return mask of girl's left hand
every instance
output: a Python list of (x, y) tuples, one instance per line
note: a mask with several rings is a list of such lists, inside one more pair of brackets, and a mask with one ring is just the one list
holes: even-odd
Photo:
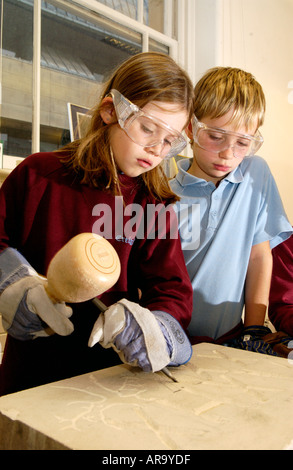
[(119, 355), (123, 362), (135, 366), (139, 366), (145, 371), (158, 371), (169, 365), (179, 365), (185, 363), (190, 359), (192, 352), (191, 345), (179, 323), (170, 315), (164, 312), (152, 312), (136, 303), (131, 302), (123, 298), (121, 301), (113, 305), (103, 313), (101, 313), (93, 328), (89, 342), (89, 346), (94, 346), (98, 341), (105, 348), (112, 347)]

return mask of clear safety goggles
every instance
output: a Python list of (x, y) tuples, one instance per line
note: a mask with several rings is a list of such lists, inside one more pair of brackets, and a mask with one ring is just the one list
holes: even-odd
[(208, 127), (203, 123), (198, 121), (194, 115), (192, 119), (193, 138), (195, 143), (200, 147), (205, 150), (216, 153), (219, 153), (231, 148), (235, 158), (242, 158), (254, 155), (259, 149), (263, 143), (263, 137), (259, 131), (256, 132), (254, 136), (227, 131), (223, 129), (215, 127)]
[(114, 89), (109, 92), (112, 97), (119, 125), (123, 129), (133, 142), (143, 147), (155, 147), (160, 146), (160, 148), (157, 155), (163, 158), (168, 157), (172, 157), (180, 153), (186, 147), (187, 142), (182, 134), (159, 119), (145, 112), (122, 95), (121, 93)]

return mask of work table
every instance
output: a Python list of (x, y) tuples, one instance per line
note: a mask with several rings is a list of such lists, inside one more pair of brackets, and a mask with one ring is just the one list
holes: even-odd
[(247, 449), (268, 450), (293, 448), (293, 361), (206, 343), (194, 346), (193, 357), (188, 364), (171, 370), (178, 382), (173, 382), (161, 372), (155, 373), (145, 373), (136, 368), (122, 365), (49, 384), (0, 398), (0, 449), (68, 449), (83, 450), (87, 449), (128, 450), (188, 450)]

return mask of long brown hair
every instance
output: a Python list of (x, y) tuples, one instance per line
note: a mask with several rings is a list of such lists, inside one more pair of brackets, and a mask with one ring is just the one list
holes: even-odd
[[(91, 121), (85, 137), (70, 143), (61, 150), (68, 152), (67, 157), (61, 155), (61, 160), (78, 173), (81, 183), (102, 189), (107, 188), (113, 195), (117, 194), (117, 174), (115, 164), (111, 155), (111, 151), (109, 139), (109, 129), (112, 124), (106, 125), (100, 115), (102, 101), (109, 93), (111, 89), (116, 89), (132, 102), (141, 107), (152, 101), (175, 103), (178, 107), (187, 111), (188, 117), (186, 124), (188, 124), (193, 112), (193, 85), (187, 73), (169, 56), (161, 53), (147, 52), (133, 56), (125, 62), (115, 71), (110, 79), (106, 84), (99, 103), (91, 111)], [(142, 184), (155, 199), (175, 202), (178, 198), (169, 187), (168, 180), (160, 165), (138, 177)]]

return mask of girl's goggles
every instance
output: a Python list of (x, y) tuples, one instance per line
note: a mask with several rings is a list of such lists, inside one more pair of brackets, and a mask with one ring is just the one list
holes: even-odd
[(146, 113), (122, 95), (121, 93), (114, 89), (109, 92), (112, 97), (119, 125), (123, 129), (133, 142), (143, 147), (154, 147), (161, 146), (158, 150), (158, 154), (161, 158), (172, 157), (180, 153), (185, 148), (187, 144), (186, 140), (182, 134), (169, 126), (164, 122), (157, 118), (151, 115)]

